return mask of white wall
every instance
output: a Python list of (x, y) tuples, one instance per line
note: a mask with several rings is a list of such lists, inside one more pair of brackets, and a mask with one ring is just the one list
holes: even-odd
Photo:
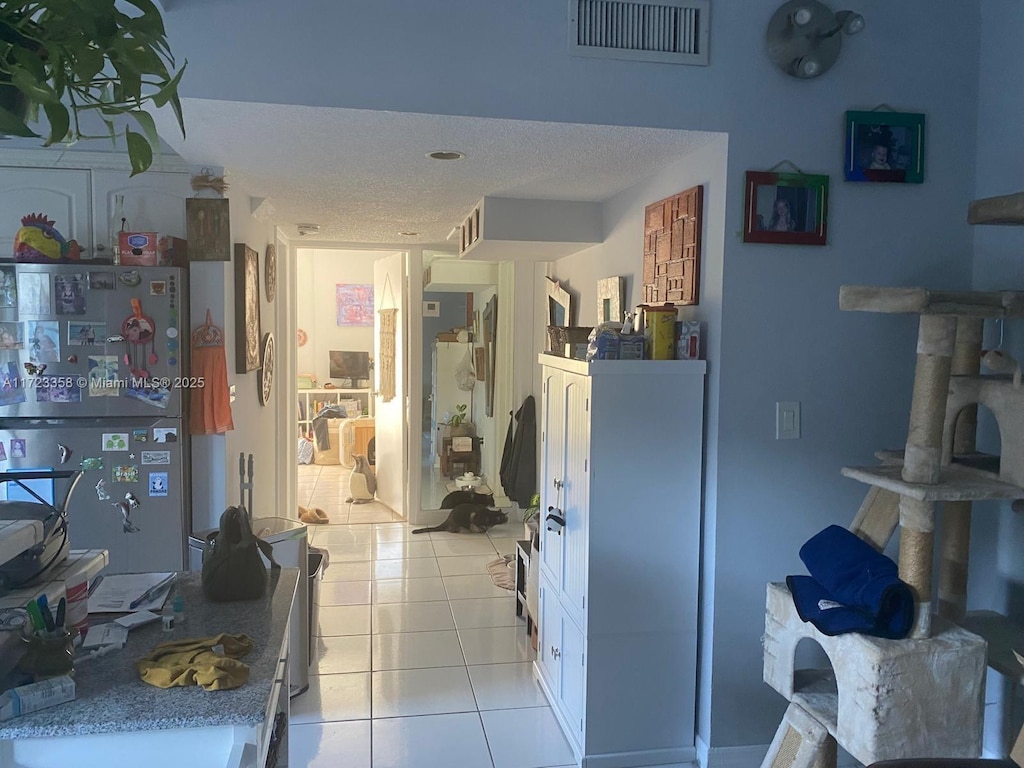
[(373, 326), (338, 326), (336, 319), (336, 285), (341, 284), (373, 284), (373, 262), (382, 255), (379, 251), (361, 251), (330, 249), (298, 248), (296, 260), (298, 286), (297, 307), (298, 327), (307, 331), (308, 341), (306, 345), (297, 349), (297, 363), (299, 372), (316, 374), (318, 387), (329, 381), (329, 354), (330, 350), (345, 351), (364, 351), (373, 356)]
[[(829, 523), (850, 521), (865, 490), (838, 475), (843, 464), (871, 463), (875, 450), (904, 444), (912, 373), (915, 324), (910, 318), (839, 313), (837, 291), (843, 282), (961, 287), (971, 282), (971, 237), (963, 212), (974, 192), (975, 114), (978, 103), (979, 3), (950, 0), (861, 0), (856, 9), (868, 19), (865, 33), (845, 41), (838, 66), (817, 81), (796, 81), (773, 69), (764, 53), (764, 28), (779, 0), (721, 0), (712, 7), (711, 65), (705, 68), (574, 57), (567, 55), (565, 2), (510, 4), (452, 0), (429, 4), (406, 0), (335, 6), (304, 0), (285, 6), (268, 0), (253, 0), (242, 15), (235, 4), (171, 7), (167, 17), (171, 45), (190, 61), (183, 96), (555, 121), (710, 130), (729, 134), (725, 175), (714, 153), (681, 166), (676, 185), (661, 177), (629, 203), (630, 210), (679, 190), (704, 177), (714, 191), (708, 215), (724, 225), (719, 263), (706, 259), (704, 281), (721, 279), (721, 323), (708, 334), (721, 344), (711, 350), (709, 403), (717, 403), (718, 422), (709, 411), (704, 585), (700, 736), (713, 749), (767, 744), (778, 722), (783, 700), (760, 682), (765, 581), (803, 570), (796, 551), (808, 537)], [(825, 247), (745, 245), (739, 241), (743, 171), (768, 169), (786, 158), (809, 172), (832, 174), (829, 244)], [(843, 111), (872, 108), (883, 102), (905, 111), (923, 111), (928, 118), (926, 183), (922, 185), (845, 184), (841, 179)], [(601, 251), (599, 266), (582, 257), (556, 267), (574, 283), (637, 271), (641, 252), (620, 215), (622, 252)], [(774, 441), (774, 404), (781, 399), (803, 402), (803, 439), (782, 443)], [(251, 57), (251, 50), (302, 50), (302, 57)], [(705, 292), (701, 311), (715, 315), (714, 296)], [(323, 71), (360, 72), (361, 76), (321, 78)], [(995, 2), (994, 27), (1011, 7)], [(1016, 37), (1007, 36), (1005, 51), (1016, 51)], [(1003, 74), (994, 83), (1016, 82)]]
[[(254, 455), (253, 516), (258, 517), (277, 516), (294, 517), (296, 511), (282, 508), (279, 502), (278, 471), (280, 440), (291, 439), (292, 432), (279, 436), (276, 415), (277, 408), (288, 408), (294, 413), (294, 404), (288, 403), (279, 378), (274, 384), (271, 403), (261, 407), (258, 397), (259, 372), (235, 373), (235, 347), (236, 339), (234, 266), (232, 262), (192, 263), (190, 272), (192, 328), (204, 323), (207, 307), (211, 310), (214, 322), (224, 330), (229, 385), (235, 385), (236, 400), (232, 405), (234, 430), (222, 435), (201, 436), (193, 438), (193, 525), (197, 528), (216, 527), (225, 506), (238, 504), (239, 454)], [(229, 195), (232, 243), (245, 243), (259, 252), (261, 329), (263, 334), (274, 333), (278, 357), (293, 346), (290, 340), (279, 337), (275, 307), (265, 299), (265, 257), (267, 245), (275, 241), (274, 224), (259, 222), (250, 214), (248, 194), (234, 185)], [(288, 257), (277, 260), (278, 283), (292, 266)]]

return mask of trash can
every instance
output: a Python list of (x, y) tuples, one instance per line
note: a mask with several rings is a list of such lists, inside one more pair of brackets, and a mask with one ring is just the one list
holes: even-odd
[(312, 665), (315, 655), (315, 630), (318, 619), (318, 610), (320, 586), (323, 576), (323, 570), (326, 552), (311, 546), (308, 555), (308, 652), (309, 665)]
[[(309, 587), (307, 572), (309, 566), (307, 532), (306, 526), (294, 520), (277, 517), (264, 517), (252, 519), (252, 529), (255, 534), (272, 545), (275, 561), (282, 567), (299, 568), (299, 573), (290, 632), (291, 687), (290, 696), (294, 697), (308, 689), (308, 674), (310, 659), (310, 642), (311, 628), (308, 597)], [(200, 571), (208, 537), (218, 529), (210, 529), (192, 533), (189, 538), (189, 570)]]

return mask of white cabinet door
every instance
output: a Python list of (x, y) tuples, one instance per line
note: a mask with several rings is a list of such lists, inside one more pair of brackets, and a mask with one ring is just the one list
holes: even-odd
[(563, 475), (565, 446), (563, 386), (562, 372), (545, 368), (544, 373), (541, 423), (542, 431), (542, 451), (540, 491), (541, 501), (540, 529), (542, 570), (546, 570), (552, 582), (560, 587), (562, 570), (563, 534), (547, 530), (547, 515), (552, 514), (561, 516), (562, 500), (561, 484)]
[(541, 673), (553, 697), (557, 700), (559, 696), (558, 685), (560, 663), (556, 651), (559, 641), (562, 614), (560, 609), (557, 590), (552, 588), (546, 577), (542, 574), (538, 591), (539, 611), (538, 642), (537, 662)]
[(56, 229), (68, 240), (75, 239), (83, 249), (83, 257), (88, 258), (94, 255), (88, 251), (92, 242), (90, 204), (90, 172), (86, 170), (19, 168), (0, 167), (0, 255), (6, 258), (12, 256), (14, 239), (24, 216), (31, 213), (42, 213), (52, 220)]
[(562, 568), (560, 586), (566, 608), (578, 623), (583, 624), (582, 617), (587, 565), (587, 526), (589, 491), (590, 414), (589, 410), (590, 382), (588, 377), (565, 373), (562, 397), (564, 448), (564, 465), (562, 473), (562, 515), (567, 522), (562, 537)]
[(92, 171), (94, 209), (93, 230), (97, 255), (110, 257), (112, 245), (111, 238), (111, 219), (115, 206), (115, 195), (124, 195), (124, 214), (128, 231), (141, 231), (156, 232), (161, 236), (187, 237), (185, 202), (189, 192), (189, 178), (187, 173), (149, 171), (134, 177), (129, 177), (126, 171)]
[(557, 694), (561, 709), (577, 741), (581, 743), (584, 721), (584, 642), (582, 633), (567, 615), (562, 614), (559, 629), (559, 639), (557, 645), (559, 652), (560, 676)]

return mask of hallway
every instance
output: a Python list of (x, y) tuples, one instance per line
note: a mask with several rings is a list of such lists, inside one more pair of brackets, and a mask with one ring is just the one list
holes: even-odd
[(514, 594), (493, 585), (484, 567), (503, 553), (512, 553), (523, 527), (515, 521), (491, 530), (488, 535), (410, 534), (413, 527), (403, 522), (360, 524), (334, 524), (312, 529), (311, 544), (330, 550), (330, 565), (320, 586), (317, 656), (311, 669), (310, 690), (291, 701), (290, 764), (298, 767), (392, 768), (550, 768), (574, 764), (571, 751), (532, 675), (533, 652), (522, 619), (516, 618)]

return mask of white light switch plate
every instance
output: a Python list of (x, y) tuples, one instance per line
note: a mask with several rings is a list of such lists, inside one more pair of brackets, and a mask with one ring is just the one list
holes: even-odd
[(801, 411), (799, 402), (776, 402), (776, 439), (797, 439), (801, 437)]

